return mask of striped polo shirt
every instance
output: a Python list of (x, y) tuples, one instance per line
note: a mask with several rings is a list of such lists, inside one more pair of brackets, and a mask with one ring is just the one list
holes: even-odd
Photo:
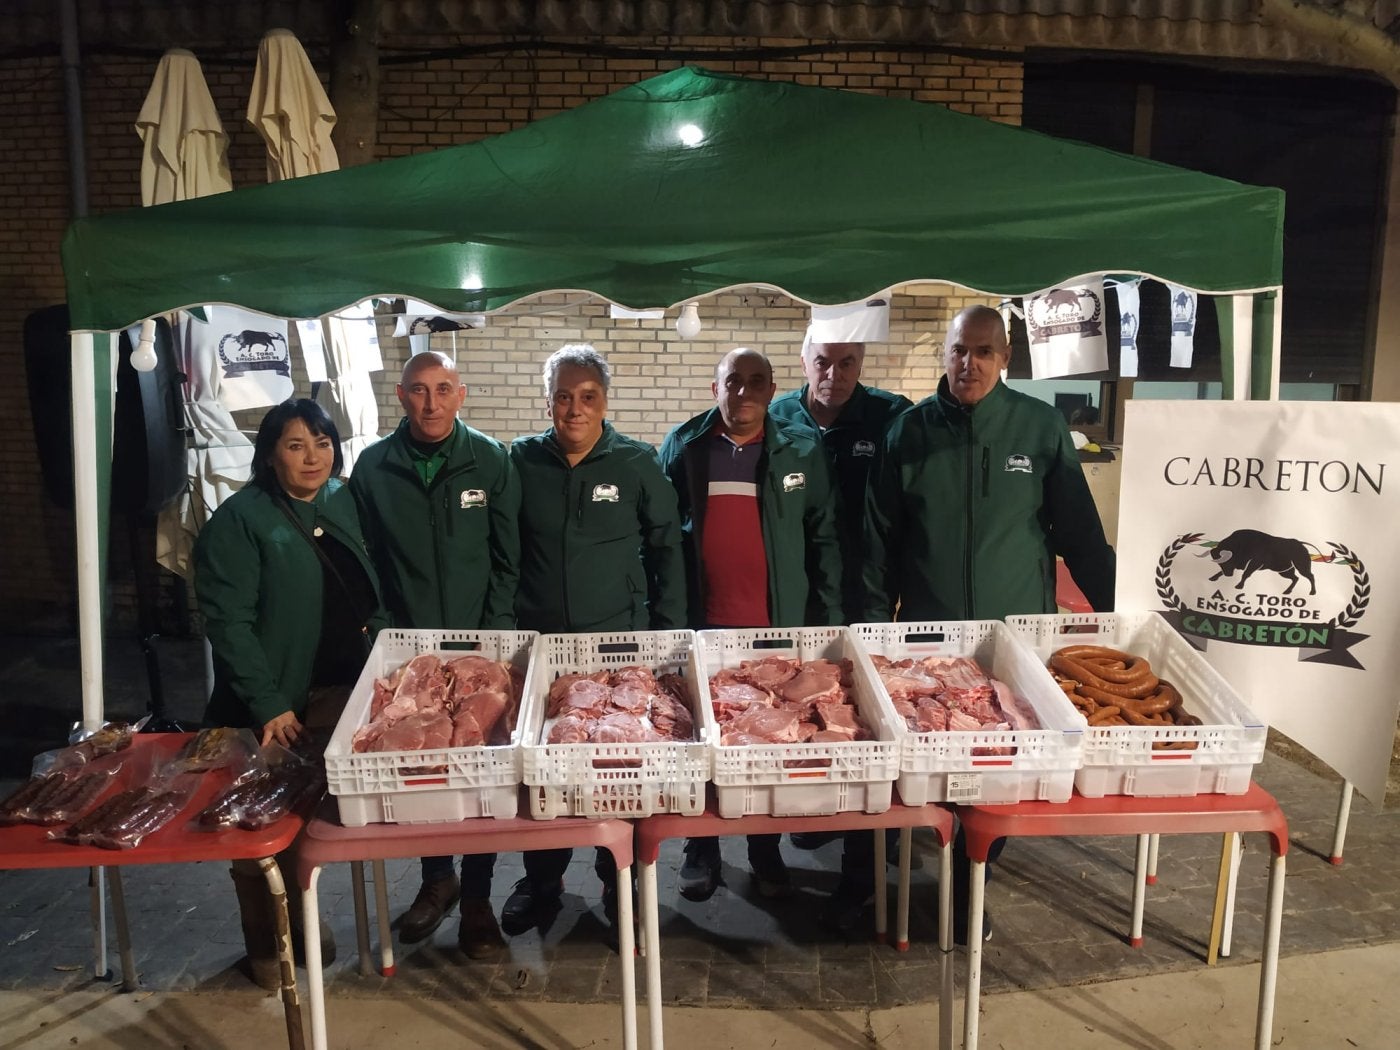
[(710, 438), (708, 481), (701, 554), (706, 624), (718, 627), (769, 627), (767, 563), (758, 500), (759, 463), (763, 452), (763, 432), (740, 445), (716, 427)]

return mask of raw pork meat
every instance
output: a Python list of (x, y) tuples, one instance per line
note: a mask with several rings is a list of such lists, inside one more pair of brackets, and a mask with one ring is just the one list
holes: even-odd
[[(603, 670), (587, 674), (563, 673), (550, 685), (542, 736), (546, 744), (636, 744), (669, 741), (689, 741), (694, 739), (694, 720), (684, 698), (689, 695), (683, 679), (675, 673), (664, 673), (659, 678), (648, 668), (633, 665), (611, 672)], [(597, 758), (593, 765), (600, 767), (636, 765), (637, 758)]]
[[(837, 737), (842, 740), (868, 739), (871, 735), (860, 719), (849, 692), (852, 669), (850, 661), (835, 662), (822, 659), (805, 662), (772, 656), (742, 662), (738, 668), (721, 670), (709, 680), (712, 708), (721, 728), (721, 744), (828, 742)], [(830, 759), (817, 759), (818, 764), (826, 764)], [(801, 765), (809, 760), (793, 760)]]
[[(896, 710), (911, 731), (918, 733), (953, 731), (997, 731), (1038, 728), (1039, 722), (1030, 706), (1003, 683), (988, 676), (974, 658), (966, 657), (930, 657), (917, 661), (910, 659), (892, 661), (875, 654), (871, 658)], [(1011, 747), (977, 747), (973, 754), (1015, 753)]]
[[(422, 653), (374, 683), (369, 721), (354, 732), (351, 745), (353, 752), (415, 750), (507, 743), (514, 728), (524, 673), (515, 667), (472, 654), (442, 658), (448, 654)], [(405, 728), (395, 731), (402, 722), (409, 723)]]
[(589, 675), (571, 673), (562, 675), (553, 682), (549, 689), (546, 715), (549, 719), (556, 717), (564, 707), (565, 697), (576, 682), (590, 682), (606, 686), (609, 679), (608, 671), (600, 671)]
[(722, 737), (735, 733), (739, 733), (762, 739), (769, 743), (796, 743), (799, 739), (798, 730), (799, 718), (797, 712), (791, 709), (771, 708), (764, 705), (753, 705), (738, 715), (722, 728)]

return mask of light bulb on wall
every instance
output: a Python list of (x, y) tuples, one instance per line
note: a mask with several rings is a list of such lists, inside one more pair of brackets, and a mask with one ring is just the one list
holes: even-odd
[(698, 306), (693, 302), (684, 304), (675, 325), (676, 332), (684, 339), (692, 340), (699, 334), (703, 326), (698, 314)]
[(134, 369), (139, 372), (152, 372), (158, 364), (158, 358), (153, 346), (155, 331), (155, 320), (147, 319), (142, 324), (137, 346), (130, 356), (130, 361)]

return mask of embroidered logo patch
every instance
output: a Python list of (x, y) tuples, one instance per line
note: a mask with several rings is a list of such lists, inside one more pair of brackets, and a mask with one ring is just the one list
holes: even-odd
[(604, 483), (596, 485), (593, 489), (591, 498), (593, 502), (619, 502), (619, 490), (617, 485)]
[(463, 490), (460, 496), (460, 509), (468, 509), (487, 506), (487, 495), (485, 490), (477, 489)]
[(875, 446), (873, 442), (866, 440), (857, 440), (852, 447), (852, 456), (869, 456), (875, 455)]
[(1032, 473), (1032, 464), (1029, 456), (1022, 454), (1012, 454), (1006, 458), (1004, 470), (1008, 472), (1015, 472)]
[(801, 472), (793, 472), (784, 476), (782, 480), (783, 490), (785, 493), (805, 489), (805, 474)]

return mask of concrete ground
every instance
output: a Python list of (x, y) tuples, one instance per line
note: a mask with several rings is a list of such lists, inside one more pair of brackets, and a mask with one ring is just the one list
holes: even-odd
[[(1246, 835), (1231, 957), (1210, 968), (1204, 962), (1220, 839), (1193, 835), (1163, 839), (1157, 885), (1149, 889), (1144, 947), (1128, 946), (1133, 842), (1119, 837), (1012, 841), (996, 869), (986, 897), (996, 931), (984, 954), (981, 1030), (983, 1047), (1231, 1047), (1252, 1045), (1268, 850), (1263, 836)], [(742, 840), (724, 840), (726, 885), (705, 905), (683, 901), (675, 891), (680, 844), (667, 843), (658, 868), (666, 1033), (672, 1047), (907, 1047), (936, 1045), (938, 952), (934, 946), (935, 851), (917, 835), (909, 952), (823, 931), (813, 914), (839, 875), (840, 843), (806, 854), (783, 846), (799, 892), (790, 901), (766, 902), (750, 893)], [(277, 1047), (286, 1040), (279, 1003), (250, 986), (235, 967), (243, 951), (228, 876), (223, 864), (129, 867), (124, 877), (141, 992), (122, 993), (93, 976), (85, 871), (0, 873), (0, 1050), (58, 1047)], [(348, 865), (333, 866), (321, 877), (322, 914), (339, 941), (339, 957), (326, 971), (330, 1047), (619, 1047), (620, 960), (606, 946), (591, 855), (576, 851), (560, 911), (546, 927), (514, 938), (499, 960), (471, 963), (456, 949), (453, 919), (422, 945), (395, 945), (400, 969), (392, 980), (360, 974), (351, 915)], [(1328, 864), (1339, 782), (1271, 752), (1255, 770), (1255, 779), (1280, 800), (1291, 827), (1274, 1045), (1288, 1047), (1396, 1047), (1400, 950), (1400, 818), (1357, 798), (1342, 867)], [(7, 755), (27, 756), (52, 745), (76, 713), (76, 647), (62, 640), (0, 639)], [(196, 719), (200, 660), (190, 644), (162, 643), (167, 702), (174, 717)], [(108, 710), (116, 717), (139, 715), (148, 702), (143, 672), (129, 645), (110, 661)], [(389, 863), (390, 914), (397, 919), (418, 889), (417, 862)], [(521, 873), (519, 854), (500, 857), (493, 893), (498, 908)], [(22, 773), (23, 757), (0, 767), (0, 794)], [(953, 962), (960, 996), (966, 959), (959, 950)], [(645, 1002), (638, 1026), (646, 1046)]]
[[(1212, 1050), (1253, 1045), (1258, 966), (1195, 970), (1071, 987), (993, 994), (982, 999), (981, 1046), (991, 1049), (1059, 1047), (1077, 1050)], [(40, 1050), (179, 1050), (281, 1046), (286, 1036), (279, 1003), (252, 991), (124, 993), (91, 987), (61, 992), (17, 991), (0, 993), (0, 1046)], [(415, 1050), (470, 1045), (484, 1050), (610, 1048), (622, 1046), (616, 1007), (597, 1004), (431, 999), (390, 995), (332, 1001), (330, 1012), (330, 1046), (336, 1050)], [(1400, 1024), (1400, 946), (1392, 945), (1289, 957), (1282, 961), (1272, 1045), (1279, 1047), (1392, 1050)], [(937, 1007), (925, 1004), (899, 1007), (828, 1010), (666, 1008), (666, 1044), (674, 1050), (806, 1050), (813, 1047), (879, 1047), (902, 1050), (936, 1046)], [(962, 1002), (959, 997), (956, 1029), (960, 1035)]]

